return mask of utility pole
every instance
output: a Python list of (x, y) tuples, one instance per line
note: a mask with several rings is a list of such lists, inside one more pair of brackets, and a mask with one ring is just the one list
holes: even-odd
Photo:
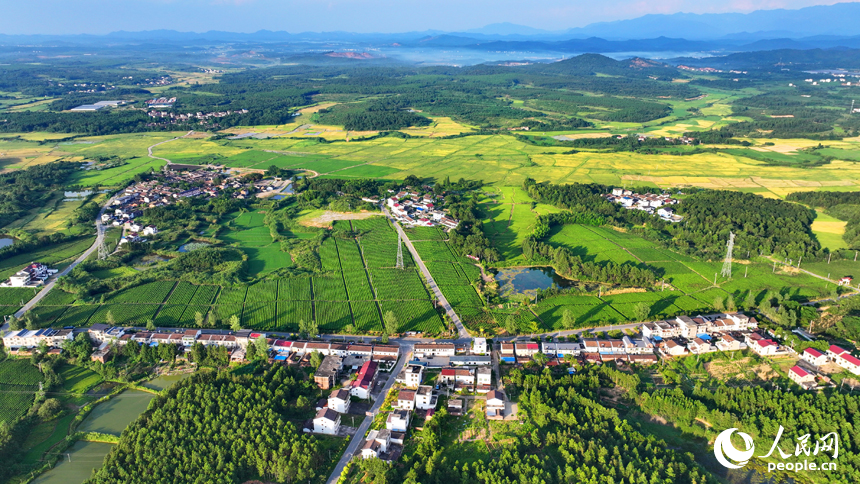
[(402, 249), (402, 240), (401, 231), (398, 231), (398, 247), (397, 258), (395, 267), (402, 270), (404, 269)]
[(729, 240), (727, 246), (727, 250), (726, 255), (722, 269), (722, 276), (731, 279), (732, 264), (732, 260), (734, 241), (735, 236), (733, 232), (730, 232)]
[(747, 267), (746, 265), (745, 270), (744, 278), (747, 278), (748, 269), (748, 265)]

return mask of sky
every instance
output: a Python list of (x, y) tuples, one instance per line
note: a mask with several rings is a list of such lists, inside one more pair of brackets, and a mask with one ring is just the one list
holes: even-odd
[(796, 9), (814, 5), (828, 5), (845, 0), (4, 0), (0, 15), (0, 34), (102, 34), (120, 30), (133, 31), (164, 29), (199, 32), (214, 30), (237, 32), (254, 32), (261, 29), (296, 33), (312, 31), (385, 32), (400, 32), (434, 30), (459, 31), (477, 28), (493, 23), (508, 22), (546, 30), (563, 30), (599, 22), (633, 18), (648, 14), (745, 12), (779, 8)]

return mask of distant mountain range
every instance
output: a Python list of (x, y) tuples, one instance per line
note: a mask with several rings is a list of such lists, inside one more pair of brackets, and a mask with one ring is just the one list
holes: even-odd
[(598, 23), (562, 31), (550, 31), (509, 23), (498, 23), (462, 32), (425, 31), (421, 32), (389, 33), (312, 32), (296, 33), (263, 30), (252, 34), (214, 31), (200, 33), (159, 30), (136, 32), (116, 32), (102, 36), (90, 35), (44, 35), (12, 36), (0, 34), (0, 45), (33, 44), (97, 44), (101, 45), (167, 43), (207, 44), (214, 42), (291, 44), (295, 50), (344, 49), (453, 48), (487, 52), (548, 52), (564, 54), (593, 53), (626, 53), (661, 52), (719, 54), (785, 49), (805, 49), (860, 48), (860, 1), (790, 10), (762, 10), (749, 13), (646, 15), (635, 19)]

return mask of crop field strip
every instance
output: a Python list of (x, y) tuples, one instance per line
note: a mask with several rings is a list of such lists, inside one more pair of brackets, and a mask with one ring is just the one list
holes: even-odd
[(43, 380), (41, 372), (37, 368), (30, 364), (29, 360), (8, 359), (0, 361), (0, 422), (11, 423), (26, 414), (28, 410), (33, 403), (39, 382)]

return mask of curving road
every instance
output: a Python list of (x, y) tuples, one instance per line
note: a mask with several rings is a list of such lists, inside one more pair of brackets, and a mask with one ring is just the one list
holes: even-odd
[[(105, 234), (105, 228), (101, 221), (102, 216), (106, 210), (113, 202), (116, 197), (111, 197), (100, 210), (95, 222), (97, 230), (97, 236), (92, 246), (89, 248), (67, 267), (63, 270), (51, 278), (49, 280), (39, 293), (14, 314), (15, 318), (20, 318), (33, 307), (51, 291), (55, 285), (59, 277), (66, 275), (74, 269), (79, 264), (88, 258), (92, 253), (98, 249), (99, 245), (103, 242)], [(8, 329), (5, 323), (0, 330)]]
[(454, 323), (458, 331), (460, 338), (469, 338), (470, 335), (453, 309), (439, 288), (431, 274), (417, 252), (412, 243), (397, 221), (391, 216), (387, 208), (383, 206), (383, 211), (392, 223), (398, 232), (412, 255), (413, 259), (421, 270), (430, 288), (435, 294), (437, 299), (444, 309), (449, 317)]

